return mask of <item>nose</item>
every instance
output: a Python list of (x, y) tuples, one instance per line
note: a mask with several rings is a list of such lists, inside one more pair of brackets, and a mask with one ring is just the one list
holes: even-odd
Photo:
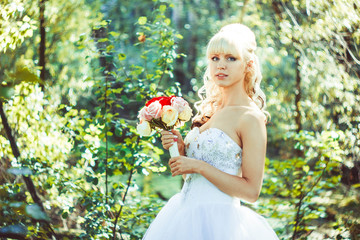
[(226, 67), (226, 65), (224, 61), (220, 60), (219, 61), (217, 65), (217, 68), (220, 70), (224, 70)]

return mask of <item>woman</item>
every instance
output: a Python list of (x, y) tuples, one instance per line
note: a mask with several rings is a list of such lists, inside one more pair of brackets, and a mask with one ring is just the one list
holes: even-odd
[(247, 27), (240, 24), (231, 24), (222, 28), (210, 41), (207, 48), (208, 66), (204, 79), (204, 85), (200, 90), (206, 92), (205, 99), (199, 93), (201, 100), (198, 107), (198, 113), (193, 120), (193, 127), (184, 140), (178, 131), (162, 131), (162, 144), (166, 150), (177, 140), (181, 156), (169, 159), (169, 164), (173, 176), (183, 175), (185, 181), (181, 192), (172, 197), (158, 215), (144, 236), (145, 240), (251, 240), (264, 240), (279, 239), (264, 218), (248, 208), (240, 205), (240, 199), (250, 202), (255, 202), (260, 194), (263, 177), (266, 148), (266, 126), (267, 114), (264, 110), (265, 104), (265, 97), (259, 86), (261, 79), (261, 74), (258, 59), (254, 52), (256, 48), (255, 34)]

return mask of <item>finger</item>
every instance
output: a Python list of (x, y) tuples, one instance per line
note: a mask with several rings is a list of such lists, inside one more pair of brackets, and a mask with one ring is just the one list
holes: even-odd
[(162, 143), (166, 143), (164, 144), (169, 143), (173, 143), (179, 139), (175, 138), (163, 138), (165, 139), (161, 139)]
[(172, 139), (168, 139), (170, 140), (163, 140), (162, 143), (164, 145), (170, 145), (174, 144), (175, 141)]
[(176, 172), (175, 169), (170, 167), (170, 171), (172, 175)]
[(174, 168), (178, 166), (179, 164), (179, 163), (175, 161), (176, 162), (174, 162), (168, 165), (172, 168)]
[(175, 134), (170, 131), (163, 130), (159, 133), (161, 133), (161, 135), (166, 136), (170, 135), (174, 135)]
[(167, 144), (163, 144), (163, 147), (166, 151), (167, 150), (172, 146), (173, 146), (173, 142)]
[(178, 171), (174, 171), (172, 174), (173, 177), (179, 175), (181, 173)]
[(170, 165), (175, 162), (177, 161), (177, 157), (172, 157), (174, 158), (170, 158), (168, 164)]
[(174, 134), (170, 132), (166, 131), (162, 131), (164, 132), (161, 132), (161, 135), (164, 137), (169, 136), (173, 136)]
[(178, 139), (178, 136), (172, 134), (170, 135), (163, 135), (161, 138), (162, 141), (167, 140), (171, 140)]
[(180, 171), (180, 167), (177, 166), (172, 168), (171, 167), (172, 171), (170, 172), (174, 173), (178, 173)]
[(171, 131), (163, 130), (162, 130), (159, 132), (163, 135), (166, 135), (171, 133)]
[(181, 137), (182, 137), (179, 131), (178, 131), (174, 129), (173, 130), (172, 128), (171, 133), (180, 138)]

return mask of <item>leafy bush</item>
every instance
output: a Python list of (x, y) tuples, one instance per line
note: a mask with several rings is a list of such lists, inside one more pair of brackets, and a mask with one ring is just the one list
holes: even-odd
[(298, 133), (290, 133), (286, 135), (285, 140), (294, 143), (294, 149), (298, 153), (298, 157), (287, 159), (267, 159), (266, 164), (267, 169), (262, 192), (271, 198), (261, 207), (264, 214), (269, 214), (273, 217), (286, 221), (286, 227), (277, 228), (278, 233), (283, 236), (293, 237), (291, 239), (303, 238), (319, 227), (318, 219), (324, 219), (327, 217), (326, 200), (339, 185), (341, 177), (340, 164), (343, 158), (343, 151), (340, 147), (344, 139), (344, 134), (340, 131), (324, 131), (320, 133), (301, 131)]

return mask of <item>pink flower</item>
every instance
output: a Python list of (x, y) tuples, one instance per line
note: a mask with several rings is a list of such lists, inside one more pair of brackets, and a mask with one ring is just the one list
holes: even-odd
[(171, 100), (171, 106), (175, 108), (178, 112), (179, 113), (180, 113), (184, 110), (186, 106), (188, 106), (187, 100), (186, 102), (182, 97), (173, 97)]
[(148, 121), (150, 121), (155, 118), (156, 119), (160, 118), (161, 116), (162, 111), (162, 107), (159, 101), (154, 101), (156, 102), (152, 102), (149, 106), (146, 107), (146, 106), (140, 110), (138, 118)]

